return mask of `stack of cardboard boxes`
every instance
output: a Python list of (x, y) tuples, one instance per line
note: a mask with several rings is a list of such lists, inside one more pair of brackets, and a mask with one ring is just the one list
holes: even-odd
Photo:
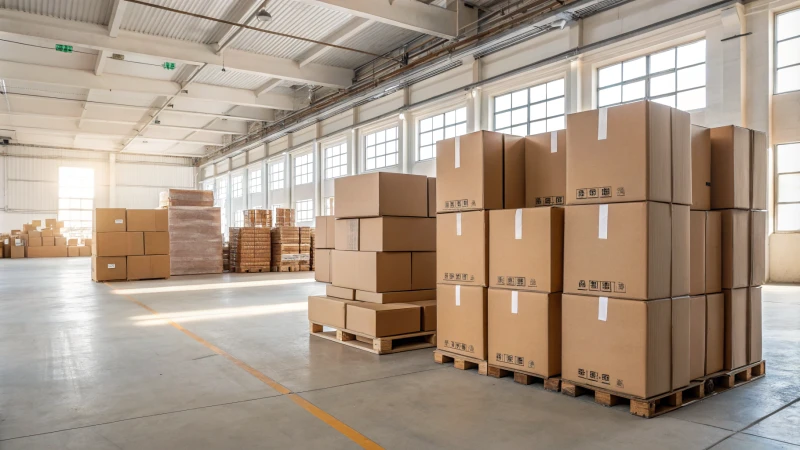
[(310, 271), (311, 247), (311, 228), (307, 227), (283, 226), (279, 226), (272, 229), (271, 236), (271, 270), (275, 272), (283, 272)]
[(23, 225), (23, 232), (27, 233), (25, 253), (25, 257), (31, 258), (48, 257), (68, 257), (66, 238), (60, 232), (63, 227), (63, 222), (59, 222), (55, 219), (45, 219), (44, 227), (41, 220), (32, 220), (30, 224)]
[(235, 272), (266, 271), (270, 271), (271, 251), (271, 241), (270, 236), (271, 230), (268, 226), (264, 228), (260, 227), (246, 226), (244, 227), (233, 227), (229, 229), (229, 251), (230, 271)]
[(295, 210), (288, 208), (275, 208), (275, 227), (295, 227)]
[(213, 191), (193, 190), (178, 190), (172, 189), (165, 193), (161, 193), (162, 199), (162, 207), (166, 207), (168, 212), (169, 237), (170, 243), (170, 267), (171, 275), (180, 275), (222, 273), (223, 269), (223, 235), (221, 229), (221, 208), (213, 206)]
[(85, 257), (92, 256), (92, 238), (85, 238), (81, 239), (77, 238), (70, 238), (66, 240), (67, 249), (68, 257)]
[(92, 277), (93, 281), (134, 280), (158, 278), (170, 278), (170, 241), (167, 210), (127, 210), (123, 208), (97, 208), (94, 212), (93, 220), (92, 259)]
[(271, 228), (272, 220), (272, 211), (263, 209), (250, 209), (243, 211), (243, 226), (246, 227)]

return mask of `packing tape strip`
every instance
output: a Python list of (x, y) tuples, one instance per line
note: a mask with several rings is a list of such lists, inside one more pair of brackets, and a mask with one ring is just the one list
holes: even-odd
[(608, 108), (604, 107), (599, 109), (598, 130), (598, 140), (603, 140), (607, 139), (607, 120)]
[(607, 321), (607, 313), (608, 301), (608, 297), (599, 297), (598, 310), (598, 320), (603, 321)]
[(600, 239), (607, 239), (608, 225), (608, 204), (600, 204), (599, 207), (598, 237)]
[(556, 131), (552, 131), (551, 134), (551, 150), (550, 148), (551, 153), (557, 153), (558, 149), (558, 132)]
[(460, 168), (460, 136), (456, 136), (458, 137), (455, 137), (455, 155), (454, 153), (455, 168)]
[(511, 294), (511, 313), (513, 314), (517, 314), (518, 312), (518, 291), (512, 291)]
[(522, 239), (522, 209), (516, 209), (515, 216), (515, 239), (518, 240)]
[(462, 233), (462, 220), (461, 213), (456, 213), (456, 235), (461, 237)]
[(461, 286), (460, 285), (456, 285), (455, 288), (455, 302), (456, 306), (460, 306), (460, 290)]

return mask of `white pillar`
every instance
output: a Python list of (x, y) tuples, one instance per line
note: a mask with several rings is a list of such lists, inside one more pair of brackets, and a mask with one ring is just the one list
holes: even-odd
[(109, 202), (108, 207), (113, 208), (117, 206), (116, 197), (116, 171), (115, 167), (116, 161), (116, 153), (109, 153)]
[(737, 37), (745, 32), (745, 13), (743, 4), (737, 3), (721, 11), (721, 18), (723, 29), (723, 38), (733, 38), (721, 42), (723, 58), (723, 69), (722, 74), (723, 86), (722, 105), (723, 123), (741, 126), (746, 126), (745, 114), (746, 102), (746, 45), (744, 37)]
[[(472, 132), (481, 130), (484, 126), (483, 119), (484, 115), (483, 112), (482, 89), (479, 87), (473, 89), (468, 95), (467, 110), (468, 118), (471, 118), (471, 123), (468, 122), (468, 129)], [(472, 67), (472, 82), (474, 83), (482, 80), (482, 59), (473, 60)]]

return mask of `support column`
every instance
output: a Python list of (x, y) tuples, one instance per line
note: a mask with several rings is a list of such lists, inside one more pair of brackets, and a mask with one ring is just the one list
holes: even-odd
[[(109, 153), (109, 202), (108, 207), (112, 208), (116, 207), (116, 171), (115, 167), (116, 161), (116, 153)], [(96, 208), (99, 205), (95, 205)]]
[(744, 33), (746, 28), (746, 19), (744, 7), (741, 3), (737, 3), (722, 10), (720, 14), (723, 28), (723, 39), (732, 38), (721, 42), (723, 63), (722, 79), (723, 83), (722, 104), (723, 123), (731, 124), (746, 127), (745, 117), (746, 105), (746, 48), (745, 37), (740, 35)]
[[(582, 69), (582, 62), (580, 58), (576, 56), (570, 63), (569, 70), (566, 81), (566, 114), (575, 113), (583, 110), (581, 73)], [(582, 19), (569, 24), (569, 49), (575, 49), (580, 48), (583, 44), (583, 24)]]
[(414, 132), (411, 121), (412, 121), (411, 114), (407, 111), (400, 114), (401, 122), (402, 144), (402, 164), (401, 169), (402, 173), (410, 173), (410, 169), (417, 158), (414, 151), (414, 145), (415, 139)]
[[(478, 87), (473, 89), (468, 94), (467, 110), (468, 118), (471, 118), (471, 123), (468, 122), (468, 128), (471, 133), (488, 127), (488, 124), (483, 124), (483, 112), (482, 89)], [(482, 59), (475, 59), (472, 64), (472, 82), (474, 83), (482, 80)]]

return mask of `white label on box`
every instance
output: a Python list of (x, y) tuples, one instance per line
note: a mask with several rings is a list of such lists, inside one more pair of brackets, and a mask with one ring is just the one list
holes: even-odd
[(522, 238), (522, 209), (516, 209), (515, 214), (515, 239), (517, 240), (521, 240)]
[(461, 213), (456, 213), (456, 235), (461, 237), (462, 233), (461, 216)]
[(455, 288), (455, 302), (456, 306), (460, 306), (460, 285), (456, 285)]
[(607, 239), (608, 223), (608, 204), (600, 204), (599, 207), (598, 237), (600, 239)]
[(123, 223), (123, 219), (115, 219), (115, 224), (121, 224)]
[(455, 168), (460, 168), (460, 136), (456, 136), (458, 137), (455, 137), (455, 152), (454, 154)]
[(115, 264), (108, 264), (107, 267), (109, 269), (115, 269)]
[(608, 297), (599, 297), (598, 312), (598, 320), (603, 321), (607, 321), (607, 315)]
[(22, 240), (20, 239), (15, 239), (15, 246), (21, 246), (22, 244)]
[(511, 294), (511, 313), (513, 314), (517, 314), (518, 312), (518, 291), (512, 291)]
[(608, 108), (600, 108), (598, 112), (599, 112), (598, 125), (598, 140), (603, 140), (607, 139), (607, 116)]
[(558, 132), (556, 131), (552, 131), (551, 134), (551, 153), (557, 153), (558, 149)]

